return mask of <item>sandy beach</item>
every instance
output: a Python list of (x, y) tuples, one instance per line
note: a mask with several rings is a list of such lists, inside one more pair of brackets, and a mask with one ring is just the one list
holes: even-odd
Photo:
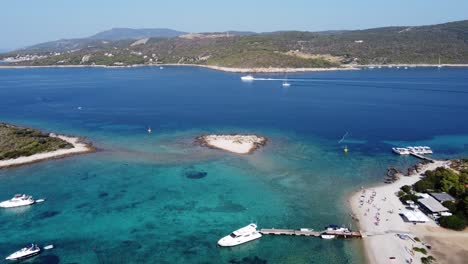
[(227, 151), (238, 154), (249, 154), (267, 143), (267, 138), (255, 135), (204, 135), (196, 138), (196, 142), (201, 145), (212, 148), (219, 149)]
[(94, 151), (93, 147), (83, 142), (77, 137), (73, 137), (62, 135), (56, 135), (51, 133), (50, 136), (59, 138), (66, 141), (74, 146), (73, 148), (65, 149), (60, 149), (55, 151), (40, 153), (25, 157), (21, 157), (13, 159), (3, 160), (0, 161), (0, 169), (3, 168), (23, 165), (26, 164), (33, 163), (49, 159), (59, 158), (71, 155), (85, 153)]
[[(413, 252), (412, 247), (424, 248), (423, 242), (433, 245), (432, 250), (428, 250), (428, 254), (436, 257), (438, 263), (463, 263), (460, 253), (464, 251), (464, 256), (466, 256), (468, 251), (468, 231), (460, 232), (451, 231), (440, 227), (432, 220), (426, 223), (416, 225), (412, 223), (405, 222), (399, 214), (407, 210), (396, 195), (402, 186), (415, 184), (427, 170), (432, 170), (449, 164), (450, 161), (435, 161), (435, 163), (426, 164), (419, 172), (409, 176), (403, 176), (396, 182), (370, 188), (363, 189), (353, 194), (350, 200), (353, 215), (358, 221), (359, 226), (364, 235), (363, 240), (367, 259), (369, 263), (421, 263), (421, 257), (426, 256), (418, 252)], [(421, 243), (411, 239), (403, 240), (396, 235), (401, 233), (408, 234), (412, 238), (417, 237), (421, 239)], [(464, 242), (456, 243), (457, 247), (451, 246), (455, 238), (462, 240)], [(442, 239), (450, 235), (452, 242)]]

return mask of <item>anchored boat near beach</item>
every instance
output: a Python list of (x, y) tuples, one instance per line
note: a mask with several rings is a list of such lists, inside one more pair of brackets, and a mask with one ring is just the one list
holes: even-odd
[(400, 155), (422, 154), (433, 154), (433, 152), (430, 147), (426, 146), (413, 146), (415, 147), (408, 146), (410, 147), (402, 148), (398, 148), (396, 147), (392, 148), (393, 152)]
[(253, 223), (249, 224), (249, 225), (234, 231), (229, 235), (224, 237), (218, 241), (218, 245), (224, 247), (230, 247), (239, 245), (259, 238), (262, 237), (262, 233), (261, 235), (257, 230), (256, 231), (257, 225)]

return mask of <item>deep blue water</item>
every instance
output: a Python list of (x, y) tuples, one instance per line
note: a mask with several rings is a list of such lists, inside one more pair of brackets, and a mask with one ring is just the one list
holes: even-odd
[[(292, 228), (309, 227), (319, 229), (330, 223), (350, 225), (345, 196), (360, 186), (380, 182), (388, 166), (404, 167), (416, 162), (413, 158), (394, 156), (389, 149), (394, 145), (431, 145), (437, 158), (468, 156), (468, 68), (430, 68), (388, 69), (297, 74), (288, 75), (292, 86), (284, 89), (279, 81), (240, 82), (241, 75), (187, 67), (166, 67), (163, 71), (156, 68), (107, 69), (92, 68), (62, 69), (0, 69), (0, 120), (7, 122), (86, 137), (98, 147), (99, 152), (15, 168), (0, 170), (0, 201), (18, 192), (49, 198), (46, 203), (28, 208), (0, 211), (0, 256), (5, 256), (23, 244), (35, 241), (43, 245), (53, 243), (57, 247), (29, 263), (230, 263), (253, 263), (259, 259), (274, 263), (362, 263), (360, 241), (324, 241), (313, 238), (265, 237), (255, 242), (230, 249), (216, 247), (216, 241), (233, 230), (254, 221), (261, 227)], [(202, 133), (237, 133), (257, 133), (271, 139), (266, 147), (250, 156), (238, 156), (193, 145), (193, 138)], [(256, 75), (260, 77), (283, 78), (283, 75)], [(337, 144), (346, 131), (349, 135), (343, 143)], [(350, 153), (346, 156), (341, 149), (348, 145)], [(196, 174), (206, 176), (198, 179), (188, 176)], [(149, 126), (154, 132), (150, 135), (145, 131)]]

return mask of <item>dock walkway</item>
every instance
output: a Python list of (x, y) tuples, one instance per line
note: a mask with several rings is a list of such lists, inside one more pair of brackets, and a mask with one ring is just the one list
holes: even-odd
[(417, 158), (428, 161), (434, 163), (435, 161), (434, 159), (424, 156), (423, 155), (412, 152), (409, 154)]
[(279, 235), (302, 236), (310, 236), (319, 237), (323, 234), (330, 235), (335, 235), (336, 237), (349, 238), (362, 238), (362, 236), (361, 232), (354, 232), (334, 231), (330, 231), (326, 230), (322, 231), (306, 230), (281, 229), (277, 229), (273, 228), (271, 229), (259, 229), (261, 230), (259, 232), (263, 235)]

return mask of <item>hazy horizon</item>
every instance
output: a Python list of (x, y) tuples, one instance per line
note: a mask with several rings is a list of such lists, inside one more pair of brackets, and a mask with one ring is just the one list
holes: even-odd
[(396, 0), (389, 3), (377, 3), (371, 0), (362, 0), (349, 3), (345, 0), (333, 0), (325, 2), (298, 0), (289, 0), (286, 7), (283, 2), (261, 0), (254, 3), (244, 0), (234, 2), (220, 3), (213, 0), (202, 0), (195, 3), (180, 1), (165, 2), (159, 3), (147, 0), (136, 0), (131, 3), (121, 0), (113, 1), (105, 0), (97, 2), (84, 0), (77, 5), (57, 0), (45, 0), (41, 1), (25, 0), (2, 3), (3, 10), (10, 10), (3, 14), (4, 21), (10, 21), (9, 26), (0, 28), (0, 50), (21, 48), (39, 43), (63, 39), (87, 37), (112, 28), (167, 28), (187, 32), (222, 32), (231, 30), (240, 31), (267, 32), (287, 30), (314, 31), (341, 30), (351, 30), (393, 26), (416, 26), (437, 24), (468, 19), (465, 10), (468, 10), (468, 1), (454, 1), (449, 3), (435, 0), (416, 0), (409, 2), (405, 0)]

